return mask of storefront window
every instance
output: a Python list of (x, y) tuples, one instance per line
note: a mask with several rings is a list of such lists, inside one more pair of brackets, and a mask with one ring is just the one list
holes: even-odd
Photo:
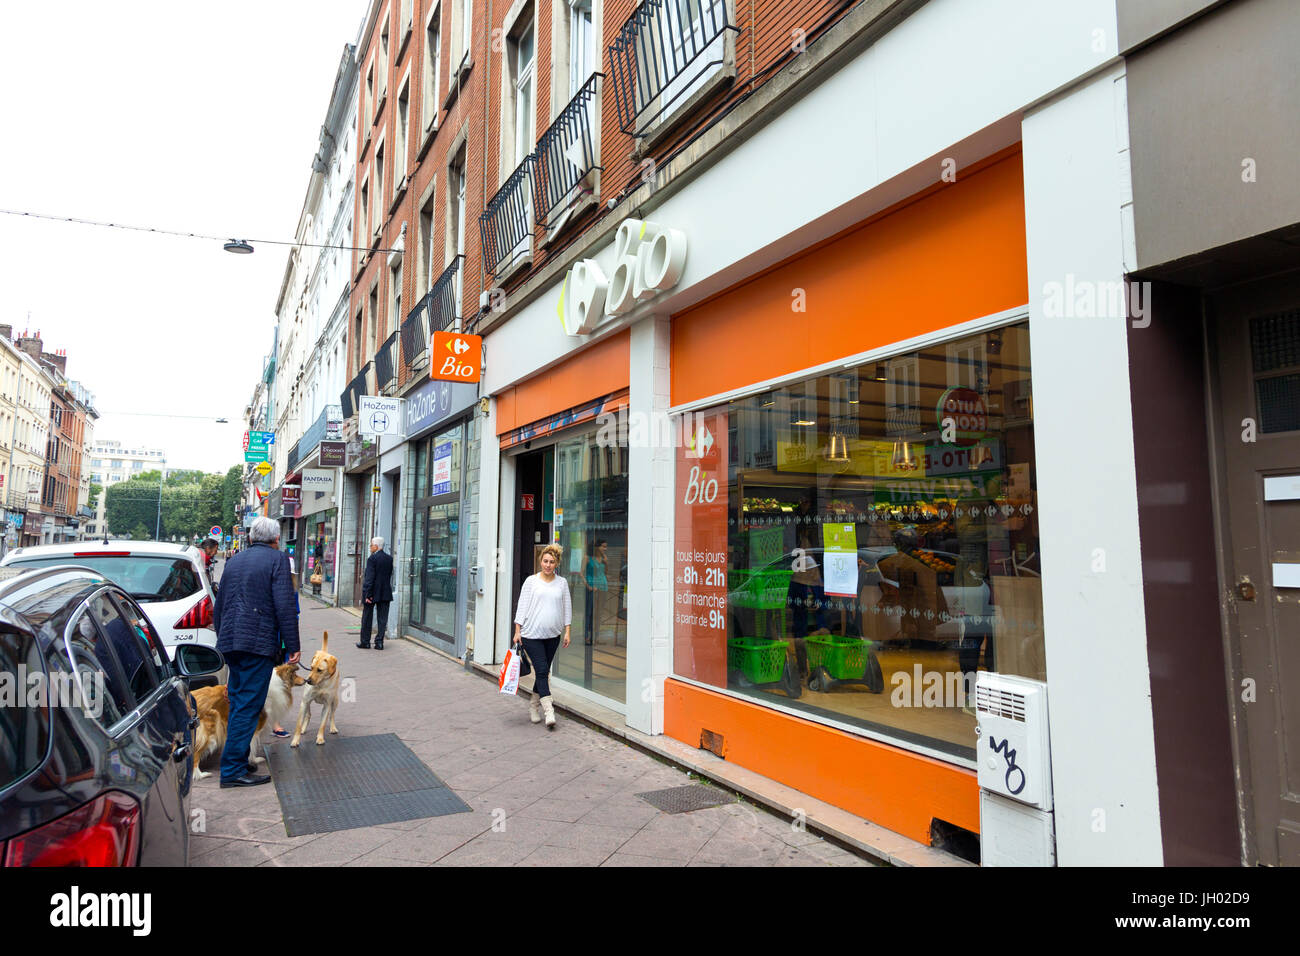
[(981, 669), (1045, 679), (1028, 327), (1020, 324), (784, 386), (685, 418), (692, 440), (678, 452), (675, 584), (675, 671), (682, 676), (960, 756), (974, 757), (974, 674)]
[(554, 461), (555, 501), (554, 516), (555, 540), (564, 547), (562, 570), (569, 583), (573, 609), (571, 647), (557, 655), (552, 674), (620, 702), (625, 701), (627, 630), (626, 595), (628, 555), (627, 542), (627, 497), (628, 461), (626, 445), (603, 445), (597, 442), (595, 432), (557, 442)]
[(411, 622), (444, 641), (455, 644), (457, 633), (456, 618), (459, 577), (460, 529), (461, 502), (459, 497), (465, 426), (459, 424), (421, 442), (415, 453), (414, 479), (417, 497), (413, 511), (416, 567), (412, 572)]
[[(306, 551), (304, 557), (306, 572), (301, 585), (317, 594), (333, 594), (336, 569), (336, 543), (334, 539), (334, 530), (337, 517), (337, 509), (330, 509), (306, 517)], [(318, 584), (312, 580), (319, 571), (321, 580)]]

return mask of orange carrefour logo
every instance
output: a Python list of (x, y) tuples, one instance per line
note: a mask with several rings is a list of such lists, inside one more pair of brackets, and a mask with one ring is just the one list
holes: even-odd
[(431, 378), (435, 380), (472, 383), (479, 381), (481, 372), (482, 336), (442, 331), (434, 331), (431, 346)]

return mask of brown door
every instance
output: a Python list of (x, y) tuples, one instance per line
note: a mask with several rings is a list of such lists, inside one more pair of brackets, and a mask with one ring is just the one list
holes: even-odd
[(1231, 688), (1237, 720), (1238, 764), (1245, 862), (1267, 865), (1300, 865), (1300, 279), (1257, 284), (1212, 298), (1211, 356), (1216, 355), (1222, 456), (1218, 507), (1223, 536), (1229, 651), (1235, 665)]

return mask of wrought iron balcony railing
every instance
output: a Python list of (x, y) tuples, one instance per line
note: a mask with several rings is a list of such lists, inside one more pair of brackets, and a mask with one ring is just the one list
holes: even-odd
[(450, 330), (455, 324), (459, 315), (459, 304), (458, 300), (459, 284), (457, 280), (464, 255), (457, 255), (435, 281), (427, 293), (417, 303), (401, 326), (400, 334), (403, 362), (408, 372), (422, 368), (427, 363), (429, 342), (432, 332)]
[(342, 407), (342, 414), (345, 419), (349, 418), (359, 410), (359, 398), (371, 393), (368, 388), (368, 377), (371, 367), (371, 363), (367, 363), (348, 385), (340, 397), (340, 403)]
[(532, 235), (531, 194), (533, 155), (529, 154), (510, 176), (489, 202), (479, 221), (485, 273), (494, 276), (500, 275), (526, 252)]
[(563, 211), (578, 195), (591, 172), (603, 168), (596, 164), (599, 139), (596, 112), (599, 105), (603, 73), (594, 73), (541, 137), (533, 154), (533, 175), (537, 223), (548, 225), (553, 212)]
[(620, 130), (641, 138), (654, 121), (667, 113), (674, 103), (694, 92), (709, 67), (722, 62), (724, 49), (720, 39), (726, 31), (739, 32), (739, 28), (728, 21), (727, 0), (644, 0), (624, 24), (609, 50)]
[(379, 348), (375, 356), (376, 382), (378, 390), (382, 392), (391, 386), (396, 384), (396, 352), (399, 333), (395, 331), (384, 342)]

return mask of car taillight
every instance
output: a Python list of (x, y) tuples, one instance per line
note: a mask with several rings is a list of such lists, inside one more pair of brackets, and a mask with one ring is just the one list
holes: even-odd
[(172, 626), (176, 629), (189, 629), (205, 627), (211, 627), (213, 616), (213, 605), (209, 596), (205, 595), (199, 603), (191, 608), (187, 613)]
[(124, 793), (110, 791), (78, 809), (36, 829), (11, 839), (4, 857), (6, 867), (136, 866), (139, 844), (140, 806)]

